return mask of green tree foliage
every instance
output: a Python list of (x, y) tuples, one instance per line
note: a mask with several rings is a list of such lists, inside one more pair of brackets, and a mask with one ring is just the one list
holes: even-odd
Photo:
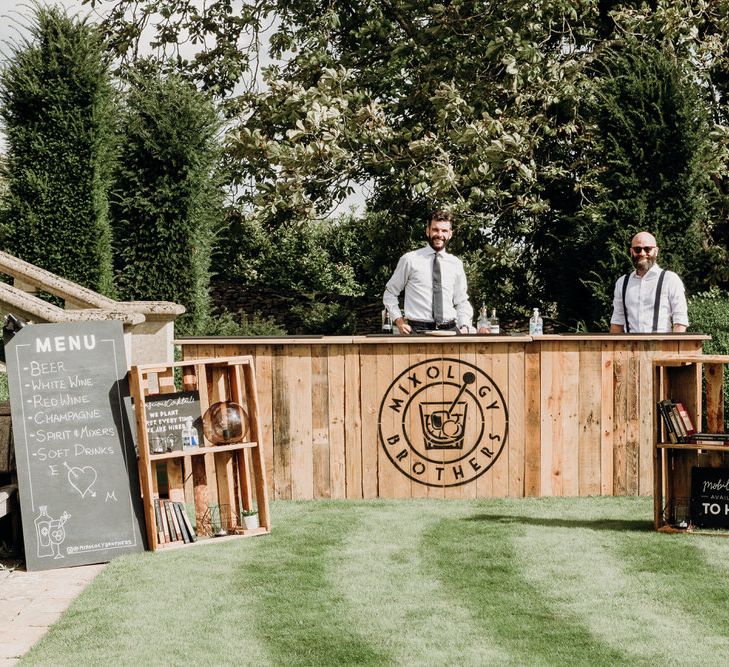
[(210, 252), (216, 221), (220, 219), (222, 197), (215, 172), (218, 156), (216, 133), (220, 124), (209, 98), (175, 76), (136, 76), (128, 93), (121, 124), (119, 165), (115, 177), (111, 208), (114, 233), (115, 263), (118, 288), (124, 299), (163, 299), (183, 304), (188, 310), (179, 322), (187, 331), (196, 332), (206, 319), (209, 307)]
[(3, 207), (6, 218), (5, 249), (21, 258), (109, 296), (113, 292), (111, 238), (108, 216), (107, 190), (113, 162), (113, 133), (114, 99), (102, 38), (94, 27), (55, 8), (37, 8), (31, 21), (29, 37), (12, 46), (9, 59), (0, 76), (0, 103), (7, 143), (4, 177)]
[(619, 49), (604, 49), (594, 64), (593, 94), (586, 112), (594, 119), (596, 130), (590, 153), (595, 186), (592, 201), (576, 210), (572, 217), (564, 216), (561, 225), (551, 225), (543, 241), (541, 269), (546, 292), (558, 302), (560, 320), (571, 323), (582, 320), (607, 324), (611, 309), (614, 282), (618, 276), (632, 269), (627, 250), (632, 236), (640, 230), (649, 230), (655, 235), (661, 248), (660, 264), (680, 274), (690, 292), (703, 283), (708, 216), (707, 200), (711, 182), (704, 168), (710, 161), (709, 125), (705, 99), (694, 79), (683, 71), (674, 54), (648, 44), (624, 42)]
[[(111, 7), (105, 27), (121, 53), (134, 54), (133, 47), (150, 27), (162, 51), (190, 38), (214, 37), (218, 58), (166, 59), (166, 66), (179, 69), (220, 96), (233, 126), (226, 139), (227, 165), (243, 216), (265, 230), (316, 224), (357, 185), (368, 184), (368, 210), (381, 222), (379, 242), (362, 246), (391, 271), (398, 255), (421, 242), (426, 211), (440, 205), (453, 209), (458, 225), (453, 247), (466, 262), (474, 298), (525, 313), (529, 306), (555, 304), (560, 318), (573, 325), (580, 319), (593, 326), (606, 316), (606, 290), (624, 270), (625, 235), (640, 226), (654, 226), (670, 266), (686, 273), (688, 283), (729, 280), (723, 265), (728, 253), (711, 243), (729, 241), (726, 222), (729, 199), (726, 37), (729, 27), (726, 0), (695, 3), (576, 0), (414, 2), (410, 0), (350, 0), (346, 2), (250, 0), (238, 5), (222, 0), (200, 6), (173, 0), (86, 0), (97, 7)], [(662, 57), (631, 56), (642, 69), (630, 78), (610, 69), (608, 53), (621, 54), (627, 40), (649, 44)], [(283, 59), (260, 69), (263, 85), (254, 87), (259, 36), (269, 21), (270, 56)], [(687, 236), (715, 270), (710, 277), (696, 273), (697, 257), (670, 251)], [(651, 118), (650, 133), (639, 145), (646, 155), (628, 155), (631, 126)], [(600, 106), (618, 99), (633, 100), (636, 107), (622, 116)], [(369, 294), (383, 288), (382, 273), (370, 272)], [(230, 94), (243, 75), (250, 86), (241, 94)], [(700, 131), (711, 145), (693, 154)], [(695, 123), (685, 114), (692, 99), (697, 104)], [(646, 163), (657, 158), (660, 167), (647, 174)], [(658, 107), (634, 99), (644, 92)], [(644, 203), (636, 204), (639, 189), (648, 189)], [(628, 172), (611, 176), (608, 171), (630, 165)], [(686, 180), (677, 192), (670, 189), (683, 176)], [(665, 77), (665, 82), (649, 83), (650, 76)], [(238, 265), (252, 259), (242, 251)]]

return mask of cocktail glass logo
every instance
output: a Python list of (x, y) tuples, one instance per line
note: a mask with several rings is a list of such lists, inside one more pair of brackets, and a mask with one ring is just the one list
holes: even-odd
[(417, 482), (430, 486), (456, 486), (468, 483), (483, 475), (496, 461), (504, 448), (508, 431), (508, 412), (502, 393), (490, 376), (474, 365), (457, 359), (444, 358), (424, 361), (411, 366), (398, 375), (388, 389), (380, 405), (378, 428), (379, 441), (389, 459), (404, 475)]

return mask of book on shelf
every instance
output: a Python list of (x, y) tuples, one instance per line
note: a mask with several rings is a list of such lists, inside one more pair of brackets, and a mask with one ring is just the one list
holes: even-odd
[(712, 433), (700, 432), (698, 433), (694, 433), (687, 438), (691, 441), (699, 442), (708, 441), (715, 441), (722, 442), (729, 445), (729, 433)]
[(178, 502), (171, 502), (170, 504), (173, 511), (173, 516), (175, 520), (176, 528), (179, 528), (180, 535), (183, 542), (187, 543), (191, 542), (189, 534), (188, 534), (182, 518), (180, 505), (182, 504)]
[(663, 422), (665, 435), (668, 441), (673, 444), (678, 443), (678, 436), (672, 415), (672, 411), (670, 405), (670, 401), (666, 400), (662, 400), (658, 402), (657, 406)]
[[(720, 445), (725, 447), (729, 446), (729, 440), (723, 439), (713, 439), (703, 438), (701, 439), (693, 440), (689, 440), (688, 444), (698, 445), (699, 447), (707, 445)], [(715, 435), (721, 435), (720, 433)]]
[(158, 543), (164, 543), (165, 539), (163, 527), (161, 517), (160, 502), (159, 498), (154, 498), (153, 505), (154, 508), (155, 522), (157, 530), (157, 537)]
[(189, 537), (191, 542), (195, 542), (197, 540), (197, 536), (193, 528), (185, 506), (183, 503), (178, 503), (181, 513), (182, 522), (184, 525)]
[(176, 524), (176, 518), (174, 512), (171, 507), (170, 501), (168, 500), (163, 501), (165, 510), (167, 514), (170, 535), (171, 541), (177, 541), (181, 540), (181, 535), (180, 535), (178, 526)]
[(686, 432), (686, 436), (690, 437), (697, 432), (690, 415), (688, 411), (682, 402), (676, 402), (675, 405), (676, 407)]
[(169, 527), (168, 522), (167, 514), (164, 507), (164, 501), (160, 498), (160, 510), (161, 520), (164, 536), (164, 542), (167, 543), (172, 541)]
[(677, 436), (679, 443), (684, 441), (687, 435), (687, 432), (675, 402), (670, 401), (671, 416), (674, 423)]

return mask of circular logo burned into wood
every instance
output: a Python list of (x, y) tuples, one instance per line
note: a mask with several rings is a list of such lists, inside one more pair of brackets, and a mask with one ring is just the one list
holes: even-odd
[(440, 487), (467, 484), (485, 473), (496, 461), (504, 448), (508, 433), (508, 411), (502, 393), (491, 377), (474, 365), (457, 359), (443, 358), (424, 361), (411, 366), (398, 375), (389, 387), (381, 402), (378, 423), (379, 442), (390, 460), (404, 475), (421, 484)]

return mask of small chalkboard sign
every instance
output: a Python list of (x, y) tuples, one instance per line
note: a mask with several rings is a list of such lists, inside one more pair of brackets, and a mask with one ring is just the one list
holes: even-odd
[(729, 468), (693, 467), (691, 477), (691, 522), (698, 527), (729, 527)]
[(136, 462), (129, 424), (123, 407), (124, 399), (128, 395), (127, 366), (121, 322), (97, 322), (25, 325), (5, 346), (27, 570), (40, 570), (104, 562), (122, 554), (144, 550), (143, 520)]
[[(198, 391), (186, 391), (166, 394), (152, 395), (145, 397), (145, 412), (150, 453), (162, 453), (168, 451), (178, 451), (188, 447), (193, 443), (197, 445), (202, 442), (202, 421), (199, 395)], [(192, 438), (185, 438), (185, 431), (188, 423), (194, 432)]]

